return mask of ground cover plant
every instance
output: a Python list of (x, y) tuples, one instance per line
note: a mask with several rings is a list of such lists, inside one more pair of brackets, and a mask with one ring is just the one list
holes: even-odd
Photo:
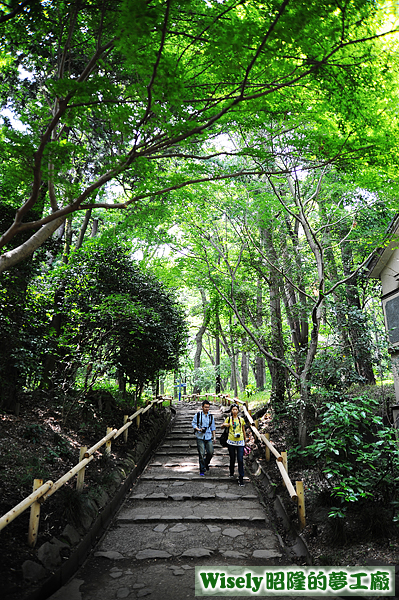
[[(395, 400), (393, 384), (383, 388), (376, 386), (371, 390), (357, 385), (352, 393), (341, 397), (341, 401), (325, 402), (324, 408), (319, 406), (318, 416), (314, 420), (314, 428), (309, 446), (304, 451), (295, 445), (295, 436), (292, 425), (292, 414), (273, 419), (272, 413), (267, 412), (260, 419), (260, 430), (269, 434), (278, 451), (288, 451), (288, 471), (292, 481), (300, 480), (305, 483), (306, 527), (302, 533), (315, 564), (326, 565), (399, 564), (399, 531), (397, 523), (398, 491), (398, 442), (391, 427), (386, 427), (378, 414), (382, 403)], [(254, 439), (252, 443), (258, 460), (267, 471), (293, 522), (298, 531), (299, 523), (295, 508), (289, 499), (273, 460), (268, 464), (264, 458), (264, 451), (259, 449)], [(281, 521), (279, 532), (287, 536)]]

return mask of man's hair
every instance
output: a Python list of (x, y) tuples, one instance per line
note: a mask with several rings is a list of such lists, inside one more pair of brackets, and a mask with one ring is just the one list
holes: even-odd
[(207, 404), (208, 405), (210, 405), (210, 402), (208, 400), (204, 400), (202, 403), (202, 407)]

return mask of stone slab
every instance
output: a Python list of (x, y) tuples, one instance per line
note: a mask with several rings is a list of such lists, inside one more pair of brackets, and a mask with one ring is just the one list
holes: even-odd
[[(244, 488), (238, 486), (236, 480), (228, 478), (228, 453), (217, 446), (210, 470), (204, 478), (199, 476), (196, 443), (190, 429), (192, 417), (200, 407), (200, 402), (175, 405), (178, 418), (162, 449), (158, 452), (135, 485), (129, 498), (125, 501), (112, 526), (101, 540), (98, 549), (79, 571), (79, 581), (83, 581), (80, 600), (112, 600), (116, 598), (145, 597), (167, 600), (193, 599), (194, 593), (194, 566), (227, 564), (256, 565), (286, 565), (278, 537), (267, 523), (268, 515), (260, 504), (254, 487), (246, 477)], [(216, 405), (213, 413), (220, 424), (225, 419)], [(289, 600), (283, 596), (279, 600)]]
[[(157, 549), (165, 551), (176, 557), (180, 556), (186, 550), (193, 547), (204, 547), (212, 549), (215, 556), (231, 550), (236, 550), (247, 555), (250, 559), (255, 551), (266, 550), (274, 556), (281, 556), (280, 544), (275, 533), (264, 525), (260, 526), (246, 522), (238, 524), (227, 522), (219, 524), (213, 523), (178, 521), (179, 522), (160, 523), (168, 526), (161, 531), (153, 523), (144, 523), (122, 524), (111, 530), (101, 542), (99, 551), (108, 557), (109, 551), (116, 552), (120, 558), (134, 558), (139, 551), (150, 549)], [(228, 529), (238, 529), (242, 534), (235, 539), (222, 533)], [(259, 558), (256, 554), (253, 558)]]

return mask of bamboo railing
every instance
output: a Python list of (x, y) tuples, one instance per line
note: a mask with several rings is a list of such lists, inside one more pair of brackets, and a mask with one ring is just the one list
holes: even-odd
[(51, 496), (73, 477), (77, 474), (77, 492), (82, 491), (83, 486), (85, 467), (95, 458), (94, 453), (105, 444), (108, 455), (111, 451), (111, 442), (123, 433), (125, 442), (127, 439), (128, 429), (136, 419), (136, 426), (140, 427), (140, 417), (158, 405), (168, 401), (172, 404), (172, 397), (162, 397), (149, 402), (146, 407), (142, 407), (130, 416), (125, 415), (124, 420), (124, 425), (119, 429), (115, 429), (107, 428), (107, 434), (102, 439), (89, 449), (81, 446), (79, 462), (63, 476), (55, 482), (49, 480), (45, 483), (39, 479), (34, 479), (33, 489), (32, 493), (0, 518), (0, 531), (12, 522), (17, 517), (30, 507), (31, 509), (28, 536), (28, 545), (33, 548), (36, 543), (40, 517), (40, 510), (41, 504)]
[(237, 398), (232, 398), (227, 394), (194, 394), (192, 395), (184, 395), (181, 399), (200, 400), (203, 398), (207, 400), (212, 399), (216, 401), (220, 401), (224, 405), (229, 405), (233, 403), (241, 405), (243, 409), (244, 415), (248, 422), (253, 435), (265, 446), (265, 458), (268, 463), (270, 460), (270, 453), (272, 453), (276, 459), (276, 463), (282, 478), (285, 487), (292, 501), (297, 503), (297, 508), (300, 530), (304, 528), (306, 524), (304, 490), (302, 481), (296, 481), (295, 488), (288, 475), (288, 469), (287, 452), (281, 452), (281, 455), (270, 441), (270, 434), (263, 434), (258, 431), (258, 422), (253, 420), (251, 413), (248, 406), (248, 401), (244, 401)]

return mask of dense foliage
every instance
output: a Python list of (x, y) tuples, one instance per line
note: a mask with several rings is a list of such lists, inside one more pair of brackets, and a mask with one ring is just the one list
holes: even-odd
[[(375, 384), (376, 377), (391, 374), (382, 317), (376, 303), (381, 288), (367, 277), (367, 263), (377, 247), (387, 243), (385, 229), (397, 212), (397, 147), (398, 63), (394, 8), (365, 0), (319, 1), (151, 0), (44, 2), (36, 0), (0, 8), (0, 61), (2, 124), (0, 133), (1, 333), (8, 341), (1, 357), (2, 406), (12, 408), (22, 387), (85, 392), (101, 379), (117, 379), (121, 390), (130, 382), (140, 389), (145, 382), (157, 380), (162, 369), (189, 380), (194, 391), (230, 389), (235, 393), (268, 388), (275, 415), (294, 405), (301, 445), (308, 443), (308, 416), (316, 390), (342, 394), (354, 383)], [(175, 291), (188, 309), (192, 337), (191, 356), (181, 361), (185, 325)]]
[(69, 368), (73, 373), (78, 366), (90, 372), (91, 386), (99, 375), (117, 373), (118, 379), (126, 379), (140, 389), (147, 382), (156, 380), (161, 370), (174, 370), (178, 367), (179, 359), (185, 348), (185, 318), (181, 306), (156, 278), (142, 271), (121, 248), (115, 247), (95, 247), (73, 256), (62, 276), (64, 292), (64, 301), (60, 309), (63, 315), (63, 324), (60, 342)]
[[(146, 198), (159, 196), (194, 181), (236, 176), (242, 169), (223, 168), (216, 159), (223, 153), (212, 148), (212, 137), (242, 126), (248, 133), (245, 146), (232, 154), (249, 155), (257, 160), (248, 166), (249, 172), (276, 172), (276, 151), (262, 146), (265, 131), (279, 130), (290, 113), (303, 128), (302, 147), (318, 146), (323, 162), (338, 153), (342, 162), (360, 151), (363, 158), (379, 162), (381, 144), (395, 138), (396, 122), (389, 117), (389, 140), (376, 134), (374, 117), (387, 122), (385, 97), (395, 86), (388, 38), (376, 43), (387, 15), (367, 0), (348, 1), (343, 3), (302, 0), (226, 2), (191, 0), (181, 3), (175, 0), (91, 2), (57, 2), (30, 2), (14, 12), (5, 6), (0, 26), (1, 52), (1, 106), (8, 109), (0, 137), (0, 152), (4, 161), (1, 174), (1, 202), (16, 209), (14, 222), (4, 229), (1, 241), (0, 271), (11, 268), (43, 244), (72, 212), (103, 207), (124, 210)], [(124, 198), (117, 198), (110, 181), (124, 186)], [(22, 244), (14, 237), (20, 232), (29, 234)], [(383, 70), (384, 84), (380, 85), (379, 67)]]
[(390, 506), (392, 514), (396, 514), (398, 486), (397, 477), (398, 462), (397, 441), (392, 428), (383, 426), (382, 418), (376, 414), (379, 409), (377, 400), (366, 396), (335, 402), (327, 402), (320, 417), (320, 423), (312, 434), (312, 442), (302, 454), (318, 465), (323, 473), (332, 497), (330, 516), (334, 518), (344, 518), (349, 504), (356, 503), (377, 503)]

